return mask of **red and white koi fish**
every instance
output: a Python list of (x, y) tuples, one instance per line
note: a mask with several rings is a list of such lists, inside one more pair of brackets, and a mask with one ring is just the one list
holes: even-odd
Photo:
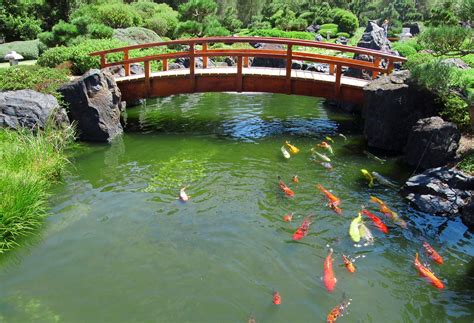
[(273, 304), (278, 305), (282, 304), (281, 303), (281, 297), (278, 291), (275, 290), (273, 293), (273, 301), (272, 299)]
[(356, 269), (354, 265), (350, 259), (344, 255), (342, 255), (342, 258), (345, 266), (348, 272), (353, 273), (357, 270)]
[(331, 154), (332, 155), (334, 155), (332, 147), (327, 142), (323, 141), (319, 144), (317, 144), (317, 148), (318, 147), (328, 150)]
[(188, 187), (184, 187), (182, 188), (181, 189), (179, 195), (179, 199), (184, 202), (188, 201), (189, 200), (189, 196), (186, 194), (185, 189)]
[(407, 224), (404, 220), (399, 217), (397, 213), (388, 208), (386, 204), (381, 200), (371, 195), (370, 200), (373, 202), (378, 204), (380, 212), (391, 218), (393, 222), (405, 229), (407, 228)]
[(302, 223), (298, 228), (293, 235), (293, 240), (296, 240), (294, 241), (300, 240), (308, 234), (310, 226), (314, 217), (314, 215), (310, 215), (304, 219)]
[(338, 207), (340, 203), (340, 199), (335, 196), (323, 187), (322, 185), (318, 184), (317, 187), (320, 191), (324, 193), (328, 200), (328, 204), (326, 204), (338, 214), (341, 214), (343, 210)]
[(324, 275), (323, 280), (326, 288), (329, 292), (333, 291), (337, 282), (337, 280), (334, 274), (333, 269), (333, 260), (332, 258), (333, 250), (334, 249), (330, 248), (324, 262)]
[(279, 185), (280, 189), (284, 192), (286, 196), (292, 197), (296, 194), (282, 181), (280, 176), (278, 176), (279, 181)]
[(436, 288), (443, 289), (444, 285), (429, 269), (424, 266), (419, 262), (418, 253), (416, 253), (414, 264), (421, 276), (428, 278), (428, 279)]
[(347, 299), (346, 295), (344, 293), (341, 302), (333, 308), (327, 316), (327, 323), (333, 323), (346, 312), (347, 309), (350, 304), (350, 299)]
[(293, 217), (293, 212), (290, 213), (283, 216), (283, 220), (286, 222), (291, 222)]
[(443, 258), (433, 249), (429, 243), (425, 241), (424, 243), (423, 241), (423, 246), (426, 250), (427, 253), (432, 260), (439, 264), (443, 264)]
[(295, 183), (299, 183), (299, 180), (297, 175), (295, 175), (292, 177), (292, 181)]
[(365, 215), (369, 217), (373, 222), (377, 228), (381, 231), (386, 234), (388, 233), (388, 229), (386, 225), (382, 222), (382, 220), (372, 213), (365, 209), (364, 208), (361, 212)]

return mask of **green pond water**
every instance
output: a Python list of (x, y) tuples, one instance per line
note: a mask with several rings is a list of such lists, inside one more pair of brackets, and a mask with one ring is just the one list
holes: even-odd
[[(340, 322), (474, 322), (474, 239), (459, 219), (448, 220), (419, 213), (406, 204), (396, 191), (379, 185), (369, 189), (360, 172), (361, 167), (376, 171), (400, 184), (411, 174), (391, 156), (384, 165), (366, 157), (360, 120), (324, 107), (322, 101), (312, 98), (280, 95), (216, 93), (176, 96), (148, 101), (146, 105), (128, 109), (127, 133), (111, 145), (81, 144), (74, 153), (69, 173), (52, 191), (51, 214), (35, 238), (0, 259), (0, 322), (247, 322), (251, 314), (260, 322), (324, 322), (329, 311), (339, 303), (344, 292), (353, 301)], [(374, 245), (355, 246), (348, 234), (349, 224), (363, 204), (374, 212), (378, 210), (369, 200), (370, 194), (381, 198), (408, 222), (408, 230), (395, 226), (384, 216), (376, 212), (390, 227), (386, 236), (365, 220), (375, 237)], [(329, 171), (311, 160), (309, 150), (326, 136), (334, 138), (333, 170)], [(420, 252), (424, 260), (447, 287), (439, 291), (418, 275), (413, 263), (415, 252)], [(328, 245), (334, 249), (334, 271), (338, 280), (334, 293), (328, 293), (321, 280)], [(315, 187), (319, 182), (342, 200), (343, 217), (328, 209), (325, 198)], [(298, 242), (292, 241), (292, 235), (305, 217), (311, 214), (316, 215), (309, 234)], [(444, 258), (444, 265), (433, 264), (422, 250), (422, 242), (426, 239)], [(302, 151), (288, 160), (283, 158), (279, 148), (288, 139)], [(355, 257), (356, 274), (349, 274), (343, 266), (341, 253)], [(278, 188), (278, 174), (295, 192), (295, 198), (286, 198)], [(186, 204), (177, 200), (179, 189), (185, 185), (191, 198)], [(281, 293), (282, 305), (272, 305), (273, 289)], [(282, 222), (282, 216), (294, 211), (293, 223)], [(298, 174), (299, 184), (292, 183), (290, 177)], [(337, 133), (348, 136), (345, 142)]]

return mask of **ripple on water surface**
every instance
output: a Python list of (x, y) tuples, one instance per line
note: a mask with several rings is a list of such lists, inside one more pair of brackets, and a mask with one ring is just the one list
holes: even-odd
[[(128, 133), (111, 145), (84, 145), (74, 158), (71, 173), (55, 189), (51, 202), (53, 214), (35, 240), (5, 257), (0, 268), (0, 321), (15, 322), (41, 321), (90, 322), (246, 322), (251, 312), (258, 322), (303, 322), (324, 321), (328, 312), (340, 301), (344, 291), (353, 301), (342, 322), (473, 322), (474, 316), (473, 303), (473, 238), (460, 221), (431, 217), (410, 208), (395, 191), (378, 185), (370, 189), (360, 174), (361, 167), (376, 171), (400, 184), (410, 175), (390, 156), (385, 164), (366, 158), (358, 120), (327, 109), (317, 99), (282, 95), (217, 93), (175, 96), (149, 101), (143, 106), (129, 109)], [(379, 209), (368, 200), (371, 194), (381, 198), (408, 222), (407, 231), (391, 224), (387, 218), (377, 213), (390, 227), (386, 236), (366, 221), (375, 236), (374, 245), (355, 247), (348, 234), (349, 223), (363, 204), (375, 213)], [(446, 290), (438, 291), (418, 276), (412, 262), (416, 251), (424, 255), (421, 245), (427, 239), (445, 258), (442, 266), (432, 264), (431, 269), (446, 283)], [(310, 149), (327, 136), (334, 138), (333, 170), (329, 171), (310, 159)], [(321, 281), (328, 244), (334, 249), (334, 271), (338, 281), (334, 293), (328, 293)], [(320, 183), (341, 199), (342, 217), (327, 207), (325, 198), (316, 187)], [(307, 236), (299, 241), (292, 241), (292, 234), (309, 214), (316, 215)], [(279, 150), (286, 139), (300, 148), (300, 153), (285, 161)], [(341, 260), (342, 253), (356, 259), (357, 273), (348, 274)], [(294, 198), (286, 198), (279, 189), (277, 175), (296, 192)], [(187, 204), (175, 199), (183, 185), (191, 199)], [(282, 294), (282, 305), (274, 306), (271, 302), (273, 288)], [(284, 222), (281, 216), (294, 211), (293, 222)], [(299, 183), (291, 183), (292, 175), (299, 175)], [(349, 140), (338, 137), (343, 132)]]

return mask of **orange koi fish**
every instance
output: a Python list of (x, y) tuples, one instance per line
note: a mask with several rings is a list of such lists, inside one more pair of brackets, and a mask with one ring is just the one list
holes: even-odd
[(318, 184), (317, 188), (322, 192), (325, 194), (328, 199), (329, 200), (327, 205), (332, 209), (338, 214), (341, 214), (342, 212), (342, 208), (341, 210), (338, 206), (340, 203), (340, 199), (335, 196), (323, 187), (322, 185)]
[(292, 181), (295, 183), (299, 183), (299, 180), (297, 175), (295, 175), (292, 177)]
[(351, 262), (349, 258), (344, 255), (342, 255), (342, 258), (345, 266), (348, 272), (353, 273), (357, 270), (356, 269), (352, 262)]
[(327, 142), (323, 141), (319, 144), (317, 144), (317, 148), (318, 147), (328, 150), (332, 155), (334, 155), (332, 147)]
[(282, 181), (280, 176), (278, 176), (279, 182), (279, 186), (281, 190), (285, 193), (285, 195), (292, 197), (296, 194)]
[(310, 215), (303, 220), (302, 224), (298, 228), (293, 235), (293, 240), (298, 241), (296, 240), (300, 240), (307, 235), (309, 230), (309, 226), (311, 225), (314, 215)]
[(281, 297), (278, 291), (275, 290), (273, 293), (273, 304), (278, 305), (282, 304), (281, 303)]
[(293, 212), (290, 213), (283, 216), (283, 220), (286, 222), (291, 222), (293, 217)]
[(330, 248), (324, 262), (324, 275), (323, 280), (326, 288), (329, 292), (333, 291), (337, 282), (337, 280), (334, 274), (332, 266), (333, 262), (332, 256), (333, 252), (333, 248)]
[(373, 202), (379, 204), (379, 208), (380, 212), (381, 212), (392, 219), (395, 223), (403, 228), (407, 229), (407, 224), (404, 220), (399, 217), (397, 213), (388, 208), (386, 204), (381, 200), (371, 195), (370, 200)]
[(414, 264), (421, 276), (428, 278), (433, 285), (437, 288), (442, 289), (444, 288), (444, 284), (427, 268), (424, 266), (419, 262), (418, 253), (416, 253)]
[(426, 250), (427, 253), (432, 260), (439, 264), (443, 264), (443, 260), (441, 256), (430, 246), (428, 242), (423, 242), (423, 246)]
[(334, 323), (338, 318), (342, 316), (347, 309), (350, 304), (350, 300), (348, 299), (347, 298), (345, 294), (343, 294), (343, 297), (341, 301), (338, 305), (333, 308), (327, 316), (327, 323)]
[(386, 225), (382, 222), (382, 220), (372, 213), (365, 209), (364, 208), (361, 212), (370, 218), (378, 229), (384, 233), (386, 234), (388, 233), (388, 229)]

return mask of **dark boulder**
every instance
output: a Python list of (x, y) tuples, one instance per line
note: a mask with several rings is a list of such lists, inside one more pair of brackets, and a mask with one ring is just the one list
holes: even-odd
[[(116, 65), (118, 66), (113, 66), (102, 69), (102, 71), (110, 73), (113, 77), (125, 77), (125, 69), (123, 65)], [(143, 66), (137, 63), (132, 63), (134, 64), (130, 64), (130, 75), (139, 75), (144, 74), (144, 70)]]
[(176, 63), (170, 63), (168, 67), (169, 71), (170, 70), (185, 69), (186, 67), (184, 65)]
[(466, 174), (454, 168), (442, 167), (438, 167), (426, 171), (422, 173), (409, 178), (401, 190), (401, 194), (411, 202), (421, 211), (437, 215), (447, 216), (458, 215), (461, 209), (466, 206), (474, 195), (474, 177)]
[(324, 41), (324, 39), (322, 35), (321, 34), (317, 34), (315, 37), (315, 40), (318, 41)]
[(420, 28), (418, 23), (416, 22), (412, 22), (414, 23), (407, 23), (402, 26), (405, 28), (409, 28), (409, 31), (412, 36), (415, 36), (419, 34), (420, 32)]
[(361, 116), (365, 119), (364, 124), (364, 133), (370, 147), (394, 151), (402, 153), (407, 143), (408, 137), (411, 129), (419, 119), (430, 117), (436, 115), (439, 110), (439, 104), (435, 100), (435, 95), (427, 90), (423, 90), (410, 83), (410, 71), (396, 71), (389, 75), (381, 77), (368, 84), (364, 89), (364, 103)]
[(0, 92), (0, 127), (7, 127), (15, 129), (23, 128), (34, 129), (44, 129), (50, 123), (57, 126), (65, 126), (69, 125), (69, 120), (65, 110), (61, 108), (58, 102), (54, 96), (37, 92), (32, 90), (24, 90)]
[(235, 60), (233, 59), (235, 58), (230, 57), (226, 57), (224, 60), (224, 61), (227, 65), (229, 67), (235, 66), (236, 64)]
[(461, 208), (461, 218), (464, 224), (470, 229), (474, 229), (474, 199), (471, 199), (471, 200), (468, 204)]
[(120, 91), (116, 84), (112, 75), (94, 69), (87, 72), (79, 78), (61, 87), (59, 91), (63, 96), (65, 102), (68, 106), (70, 120), (76, 122), (80, 140), (86, 141), (109, 142), (118, 135), (122, 134), (123, 130), (120, 120), (121, 111), (122, 107)]
[[(188, 58), (177, 58), (174, 63), (184, 66), (185, 68), (189, 68), (190, 66), (190, 59)], [(203, 58), (201, 57), (196, 57), (195, 60), (195, 64), (196, 68), (203, 68)], [(215, 63), (210, 59), (208, 59), (208, 66), (215, 66)]]
[(439, 117), (429, 117), (431, 118), (420, 119), (412, 128), (408, 138), (407, 144), (405, 148), (405, 159), (407, 163), (421, 169), (425, 169), (443, 166), (454, 159), (459, 145), (459, 141), (461, 136), (457, 126), (453, 123), (445, 121)]
[[(264, 67), (281, 68), (285, 68), (286, 64), (286, 60), (284, 59), (269, 58), (261, 57), (255, 57), (252, 62), (251, 66), (254, 67)], [(256, 47), (256, 48), (264, 50), (284, 50), (284, 46), (279, 44), (260, 44), (260, 46)]]
[(296, 69), (298, 70), (302, 69), (304, 63), (302, 62), (304, 61), (300, 61), (294, 60), (292, 62), (292, 69)]
[(312, 24), (306, 28), (307, 33), (308, 32), (315, 33), (319, 31), (321, 27), (319, 26), (321, 25), (315, 24), (314, 23)]
[(348, 43), (348, 39), (345, 37), (341, 36), (337, 38), (335, 42), (336, 44), (347, 45)]

